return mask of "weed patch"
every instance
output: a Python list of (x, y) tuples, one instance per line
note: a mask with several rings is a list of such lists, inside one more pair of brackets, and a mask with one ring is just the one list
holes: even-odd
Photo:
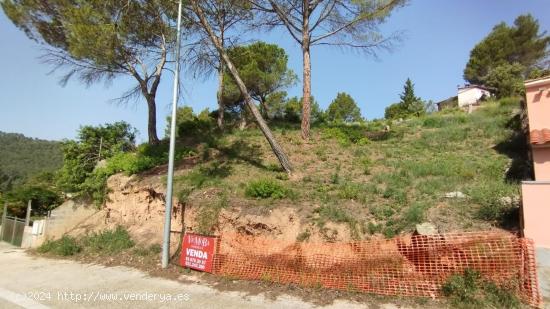
[(223, 208), (227, 207), (228, 203), (228, 196), (226, 191), (223, 191), (218, 194), (217, 200), (213, 203), (209, 203), (202, 205), (199, 211), (198, 222), (198, 233), (203, 234), (210, 234), (215, 225), (217, 224), (220, 212)]
[(470, 269), (466, 269), (464, 273), (452, 275), (442, 287), (443, 294), (450, 299), (452, 305), (457, 308), (505, 308), (509, 309), (516, 308), (521, 308), (521, 304), (516, 294), (518, 286), (510, 282), (507, 287), (499, 287), (494, 283), (487, 280), (483, 279), (479, 273)]
[(78, 253), (82, 250), (81, 246), (78, 244), (76, 239), (70, 236), (64, 235), (63, 237), (57, 240), (49, 240), (36, 249), (40, 253), (50, 253), (55, 255), (64, 256), (70, 256), (74, 255)]
[(107, 254), (115, 254), (127, 249), (134, 247), (134, 243), (126, 229), (118, 225), (114, 230), (106, 230), (99, 233), (93, 233), (84, 237), (81, 241), (83, 247), (87, 251), (92, 253)]

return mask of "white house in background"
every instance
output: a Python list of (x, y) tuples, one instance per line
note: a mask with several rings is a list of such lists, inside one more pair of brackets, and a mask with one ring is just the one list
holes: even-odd
[(488, 88), (478, 85), (466, 85), (466, 86), (458, 88), (458, 107), (466, 107), (470, 105), (474, 105), (479, 103), (482, 98), (487, 98), (491, 96), (491, 92)]

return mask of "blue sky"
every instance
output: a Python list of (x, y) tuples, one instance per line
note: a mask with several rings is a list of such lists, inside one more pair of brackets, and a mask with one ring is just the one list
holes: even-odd
[[(539, 20), (542, 30), (550, 30), (550, 0), (412, 0), (410, 5), (396, 12), (381, 29), (385, 32), (405, 30), (404, 41), (391, 53), (381, 52), (377, 60), (355, 52), (316, 46), (312, 51), (312, 91), (322, 108), (326, 108), (338, 92), (347, 92), (355, 99), (367, 119), (382, 117), (385, 107), (397, 101), (405, 81), (409, 76), (415, 84), (416, 94), (424, 99), (437, 101), (456, 94), (457, 85), (463, 84), (462, 73), (470, 52), (474, 45), (489, 33), (494, 25), (502, 21), (510, 23), (520, 14), (530, 13)], [(58, 84), (59, 74), (49, 74), (51, 68), (40, 62), (41, 47), (29, 39), (0, 12), (0, 66), (3, 72), (0, 76), (0, 131), (22, 133), (28, 136), (46, 139), (74, 138), (80, 125), (94, 125), (122, 120), (129, 122), (140, 131), (139, 141), (146, 140), (147, 117), (145, 103), (141, 101), (127, 106), (118, 106), (109, 102), (131, 86), (133, 81), (127, 77), (120, 78), (108, 86), (100, 84), (87, 88), (74, 79), (65, 88)], [(192, 106), (197, 111), (207, 107), (214, 109), (216, 105), (216, 78), (205, 80), (186, 79), (182, 82), (184, 89), (180, 103)], [(301, 77), (301, 51), (282, 31), (268, 34), (256, 34), (256, 39), (279, 44), (289, 53), (289, 66)], [(160, 87), (157, 101), (159, 137), (164, 134), (165, 119), (170, 110), (172, 74), (167, 72)], [(288, 90), (290, 96), (301, 96), (301, 83)]]

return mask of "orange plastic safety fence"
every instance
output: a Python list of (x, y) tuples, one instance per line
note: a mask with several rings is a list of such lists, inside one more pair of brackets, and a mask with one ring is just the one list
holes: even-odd
[(542, 306), (542, 299), (538, 289), (534, 249), (532, 241), (505, 232), (470, 232), (470, 233), (399, 237), (389, 240), (361, 241), (346, 243), (291, 243), (259, 237), (247, 236), (239, 234), (224, 234), (219, 239), (218, 251), (215, 255), (213, 273), (236, 278), (298, 284), (308, 286), (320, 286), (343, 290), (368, 292), (377, 294), (428, 297), (434, 298), (440, 296), (442, 284), (453, 274), (462, 274), (466, 268), (478, 271), (487, 279), (499, 284), (515, 283), (520, 297), (529, 304), (536, 307)]

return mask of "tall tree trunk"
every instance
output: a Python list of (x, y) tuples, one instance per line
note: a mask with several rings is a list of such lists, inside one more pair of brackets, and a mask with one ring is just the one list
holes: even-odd
[(223, 86), (224, 80), (224, 74), (223, 70), (224, 66), (221, 57), (220, 58), (220, 67), (218, 70), (218, 83), (219, 81), (217, 97), (218, 105), (218, 113), (217, 124), (219, 129), (223, 131), (224, 125), (224, 109), (223, 98), (224, 84)]
[(303, 67), (303, 85), (302, 108), (302, 113), (301, 132), (303, 140), (309, 140), (310, 136), (311, 93), (311, 73), (310, 50), (309, 16), (310, 15), (309, 8), (309, 0), (303, 0), (303, 13), (302, 36)]
[(261, 111), (263, 116), (265, 119), (269, 119), (269, 111), (268, 107), (266, 103), (266, 98), (262, 96), (260, 97), (259, 98), (259, 102), (261, 107)]
[(271, 131), (264, 120), (258, 109), (254, 103), (244, 83), (241, 79), (236, 69), (232, 64), (228, 56), (224, 52), (224, 59), (228, 68), (232, 74), (239, 88), (244, 95), (245, 102), (249, 109), (259, 126), (261, 130), (271, 147), (274, 153), (278, 159), (281, 165), (289, 175), (292, 171), (292, 166), (287, 156), (282, 148), (275, 139)]
[(146, 99), (148, 107), (148, 140), (149, 144), (155, 145), (159, 143), (159, 140), (157, 135), (156, 126), (156, 104), (154, 96), (147, 94)]
[(302, 138), (305, 140), (309, 140), (310, 136), (310, 125), (311, 103), (311, 71), (310, 52), (309, 47), (303, 47), (303, 86), (302, 109), (302, 117), (301, 128)]
[(275, 139), (271, 131), (264, 120), (248, 92), (248, 90), (239, 75), (237, 70), (232, 63), (229, 57), (225, 51), (218, 37), (216, 37), (210, 25), (206, 19), (204, 13), (197, 0), (192, 0), (193, 9), (217, 50), (221, 54), (227, 68), (235, 80), (245, 100), (246, 105), (247, 105), (272, 149), (285, 171), (290, 174), (292, 171), (292, 166), (287, 156), (282, 148)]

